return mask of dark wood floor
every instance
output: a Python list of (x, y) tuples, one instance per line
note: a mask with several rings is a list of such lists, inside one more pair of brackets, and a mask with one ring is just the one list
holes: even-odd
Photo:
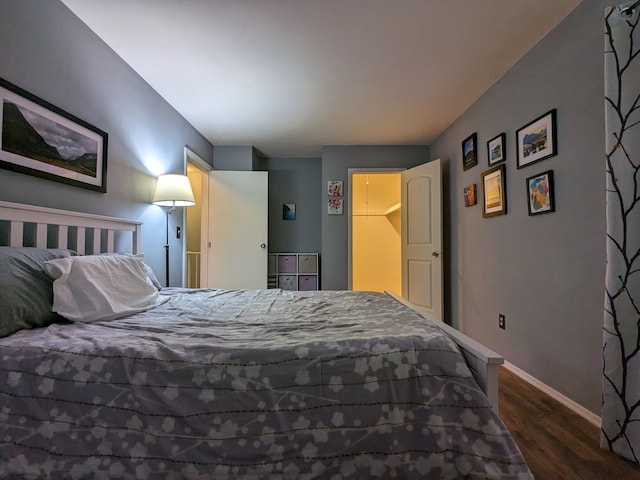
[(554, 480), (622, 479), (627, 480), (640, 479), (640, 467), (613, 454), (599, 448), (600, 429), (503, 367), (499, 367), (500, 392), (499, 397), (500, 415), (518, 444), (536, 480)]

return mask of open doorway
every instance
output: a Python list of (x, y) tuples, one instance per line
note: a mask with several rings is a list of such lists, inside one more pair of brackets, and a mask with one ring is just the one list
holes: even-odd
[(401, 224), (401, 176), (400, 171), (350, 170), (349, 180), (351, 197), (350, 222), (350, 288), (353, 290), (382, 292), (388, 290), (400, 295), (402, 291)]
[(185, 209), (185, 233), (184, 280), (183, 284), (189, 288), (203, 288), (207, 286), (208, 242), (207, 236), (208, 226), (208, 171), (212, 169), (204, 160), (185, 146), (185, 155), (186, 173), (191, 184), (195, 200), (195, 205)]
[[(443, 307), (442, 193), (442, 174), (441, 161), (437, 159), (405, 170), (391, 169), (348, 169), (348, 191), (350, 195), (348, 222), (348, 280), (350, 289), (388, 290), (403, 297), (426, 314), (443, 321)], [(392, 189), (375, 188), (375, 175), (395, 173), (399, 177), (400, 189), (399, 201), (389, 193)], [(399, 260), (394, 251), (394, 242), (384, 243), (385, 236), (394, 237), (390, 232), (395, 229), (400, 224), (400, 237)], [(364, 263), (371, 271), (365, 271), (364, 278), (368, 285), (360, 284), (354, 269), (355, 263)], [(362, 241), (365, 247), (354, 240), (354, 226), (358, 222), (368, 227), (364, 232)], [(395, 275), (396, 268), (400, 270), (401, 286), (388, 284)], [(354, 185), (358, 181), (362, 193), (354, 195)], [(374, 276), (379, 274), (381, 283), (373, 284)], [(394, 221), (395, 211), (399, 212), (399, 220)], [(388, 192), (378, 197), (377, 190)], [(362, 215), (362, 213), (374, 213), (377, 215)], [(361, 260), (358, 255), (367, 253)]]

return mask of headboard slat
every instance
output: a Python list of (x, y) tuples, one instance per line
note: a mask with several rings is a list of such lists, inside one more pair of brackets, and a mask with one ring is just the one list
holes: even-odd
[(107, 232), (107, 251), (109, 252), (113, 252), (115, 247), (115, 243), (114, 238), (115, 238), (115, 234), (114, 230), (110, 229)]
[(24, 223), (20, 221), (12, 221), (10, 228), (10, 246), (23, 246), (24, 228)]
[(86, 252), (86, 242), (85, 227), (77, 227), (76, 240), (76, 246), (75, 251), (80, 255), (84, 255)]
[(58, 233), (57, 248), (62, 249), (67, 249), (68, 247), (68, 226), (64, 225), (60, 225), (59, 227), (58, 225)]
[(92, 253), (96, 254), (101, 252), (101, 236), (102, 230), (100, 229), (94, 229), (93, 234), (94, 234), (93, 239), (93, 244)]
[(36, 226), (36, 246), (39, 248), (47, 248), (47, 224), (39, 223)]

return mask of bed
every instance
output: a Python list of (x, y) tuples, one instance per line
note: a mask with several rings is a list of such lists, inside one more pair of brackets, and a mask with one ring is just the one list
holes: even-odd
[[(278, 290), (156, 289), (152, 273), (139, 254), (140, 223), (0, 202), (0, 238), (9, 239), (10, 247), (0, 247), (0, 258), (28, 257), (21, 276), (33, 273), (52, 290), (39, 307), (33, 293), (43, 286), (15, 289), (15, 296), (27, 298), (13, 311), (29, 316), (36, 307), (52, 316), (40, 325), (27, 324), (8, 334), (6, 317), (0, 319), (5, 334), (0, 340), (0, 478), (228, 478), (329, 479), (364, 478), (533, 478), (517, 446), (497, 414), (495, 385), (481, 387), (468, 365), (472, 363), (480, 382), (493, 382), (490, 371), (500, 358), (456, 332), (449, 332), (392, 295), (369, 292), (293, 292)], [(91, 289), (113, 290), (133, 313), (95, 301), (103, 292)], [(130, 254), (115, 254), (121, 229), (130, 243)], [(67, 305), (63, 300), (65, 294), (78, 296), (86, 287), (92, 298)], [(7, 298), (0, 268), (0, 315), (5, 315)], [(131, 294), (137, 288), (129, 277), (136, 277), (142, 293)], [(100, 275), (105, 268), (113, 286)]]

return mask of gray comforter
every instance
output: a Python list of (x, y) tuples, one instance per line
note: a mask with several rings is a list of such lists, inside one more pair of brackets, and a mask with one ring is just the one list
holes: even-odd
[(436, 478), (532, 478), (518, 448), (472, 376), (455, 344), (437, 327), (386, 295), (360, 292), (292, 292), (276, 290), (250, 291), (163, 289), (168, 301), (152, 310), (110, 322), (60, 325), (16, 333), (0, 340), (0, 478), (134, 478), (290, 479)]

